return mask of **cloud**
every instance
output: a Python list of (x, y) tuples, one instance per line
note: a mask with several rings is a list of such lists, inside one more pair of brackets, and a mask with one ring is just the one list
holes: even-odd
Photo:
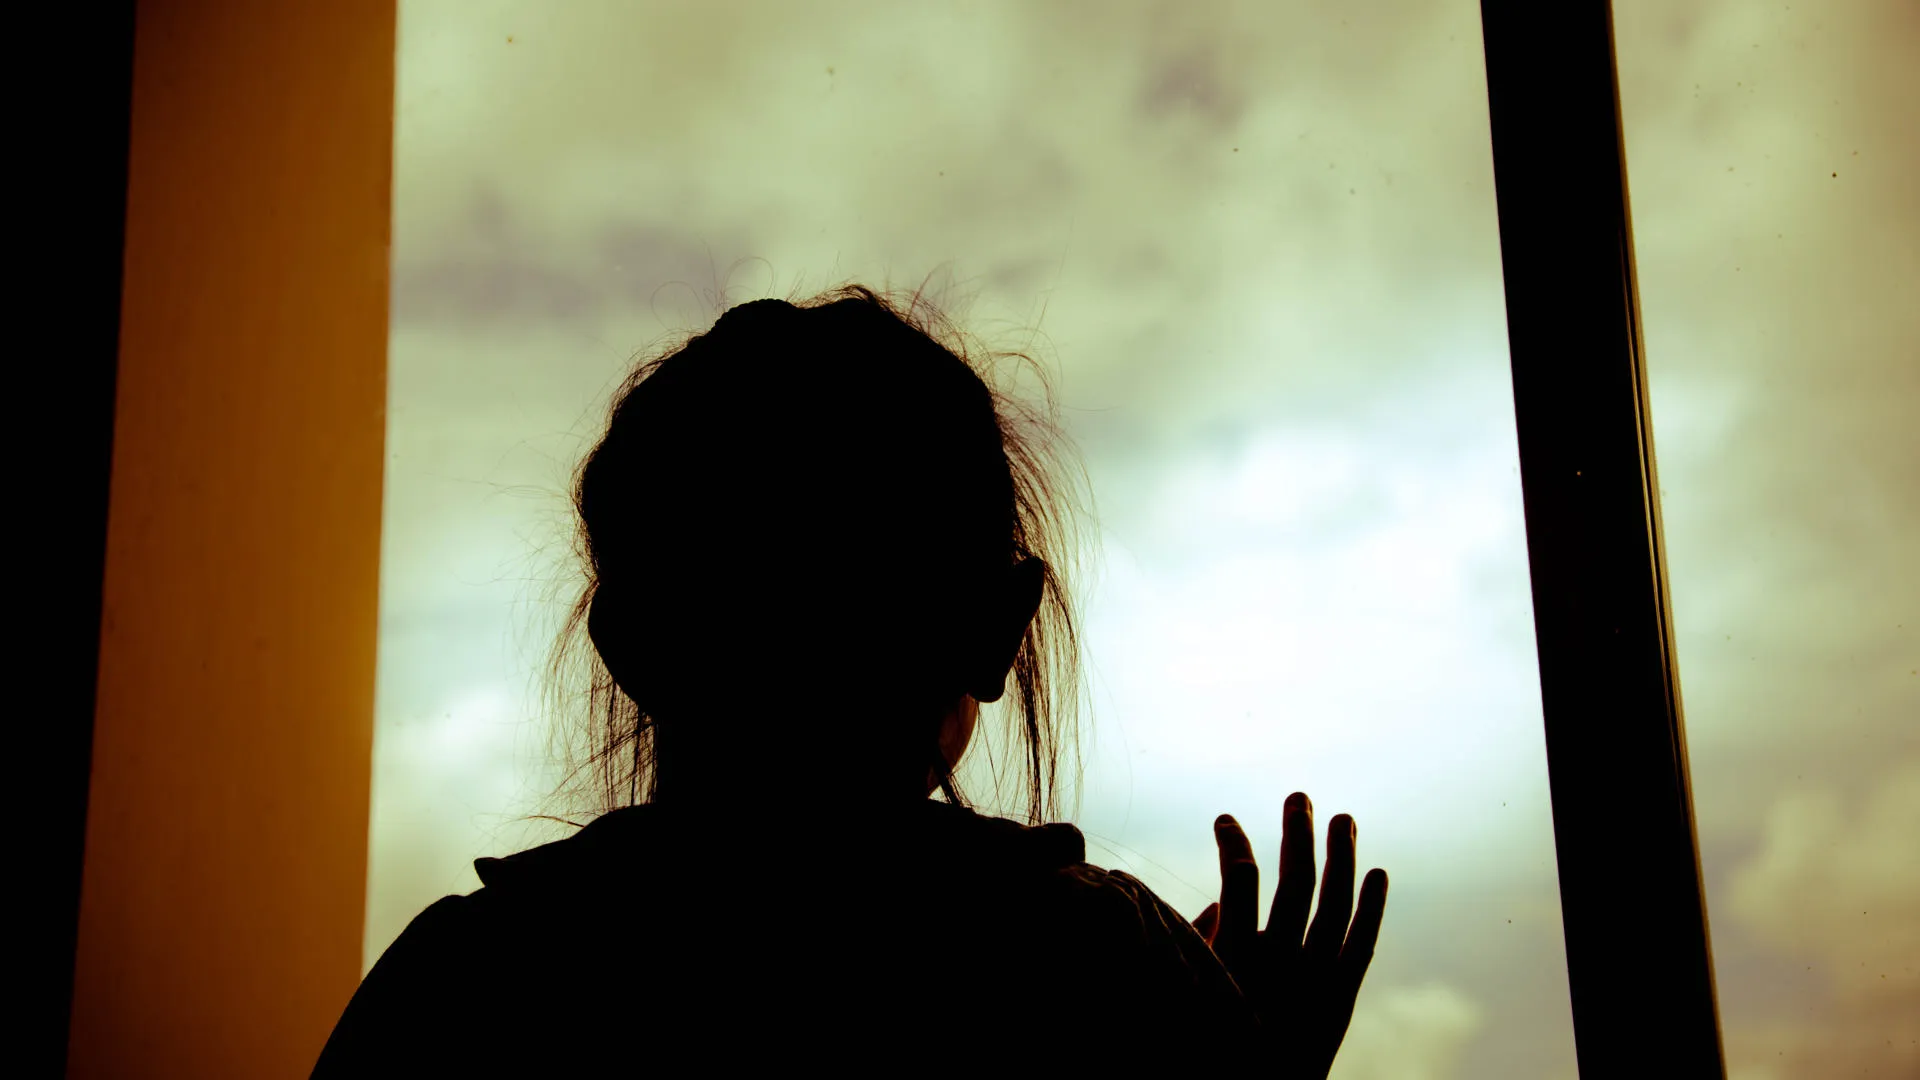
[(1735, 1063), (1780, 1080), (1838, 1076), (1905, 1077), (1920, 1071), (1920, 860), (1914, 857), (1915, 838), (1920, 836), (1920, 757), (1890, 767), (1864, 790), (1847, 795), (1830, 788), (1814, 787), (1782, 797), (1768, 814), (1760, 850), (1733, 874), (1725, 910), (1766, 944), (1823, 975), (1831, 997), (1814, 1009), (1796, 1009), (1786, 1015), (1729, 1017), (1727, 1043)]
[(471, 689), (441, 712), (385, 717), (377, 736), (371, 844), (378, 858), (369, 885), (364, 963), (368, 968), (424, 905), (446, 894), (469, 892), (480, 887), (471, 862), (479, 856), (507, 854), (566, 834), (563, 826), (517, 820), (517, 815), (532, 812), (537, 795), (557, 778), (537, 752), (544, 733), (515, 713), (513, 687), (470, 678)]
[(1459, 1075), (1463, 1052), (1485, 1023), (1485, 1012), (1476, 1002), (1454, 987), (1439, 983), (1366, 989), (1362, 994), (1363, 1008), (1358, 1008), (1329, 1080), (1450, 1080)]

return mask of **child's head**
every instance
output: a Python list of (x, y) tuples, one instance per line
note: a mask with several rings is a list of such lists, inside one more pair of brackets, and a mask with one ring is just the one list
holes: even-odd
[(969, 363), (964, 345), (943, 346), (938, 321), (917, 322), (880, 296), (856, 285), (804, 303), (761, 300), (729, 309), (710, 330), (638, 369), (617, 394), (607, 431), (579, 468), (574, 494), (588, 583), (561, 648), (584, 626), (600, 662), (593, 691), (599, 724), (592, 758), (611, 798), (738, 799), (765, 784), (796, 777), (852, 795), (890, 795), (934, 783), (959, 800), (951, 772), (971, 730), (974, 702), (1010, 697), (1008, 728), (1026, 743), (1023, 763), (1032, 816), (1050, 813), (1058, 757), (1076, 712), (1077, 643), (1069, 597), (1061, 576), (1064, 512), (1050, 424), (993, 391)]

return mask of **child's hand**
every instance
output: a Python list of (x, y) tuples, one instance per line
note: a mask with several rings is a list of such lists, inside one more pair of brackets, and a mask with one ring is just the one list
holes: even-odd
[(1280, 1037), (1279, 1057), (1285, 1076), (1326, 1077), (1348, 1028), (1360, 985), (1370, 964), (1382, 919), (1387, 886), (1386, 872), (1373, 868), (1365, 878), (1354, 914), (1355, 827), (1350, 815), (1337, 815), (1329, 826), (1326, 874), (1321, 886), (1319, 910), (1308, 927), (1316, 874), (1311, 802), (1303, 792), (1287, 799), (1279, 879), (1265, 932), (1256, 930), (1259, 874), (1249, 839), (1231, 815), (1223, 815), (1214, 823), (1222, 877), (1221, 901), (1202, 912), (1193, 925), (1209, 942), (1264, 1021)]

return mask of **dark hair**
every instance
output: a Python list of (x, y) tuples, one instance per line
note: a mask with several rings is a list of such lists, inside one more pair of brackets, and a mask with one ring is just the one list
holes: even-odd
[[(639, 365), (616, 391), (607, 428), (575, 473), (575, 550), (587, 578), (555, 645), (548, 672), (561, 716), (571, 712), (584, 681), (586, 731), (563, 729), (563, 795), (585, 786), (600, 812), (653, 798), (659, 727), (651, 689), (638, 702), (617, 684), (585, 633), (596, 602), (619, 596), (617, 621), (646, 636), (650, 686), (690, 701), (774, 663), (782, 679), (854, 656), (862, 706), (848, 710), (841, 746), (884, 742), (935, 769), (947, 801), (968, 804), (931, 731), (899, 731), (902, 706), (958, 698), (963, 684), (944, 659), (951, 641), (971, 624), (941, 615), (960, 610), (983, 575), (1036, 557), (1043, 564), (1041, 604), (1018, 649), (1007, 694), (998, 706), (982, 706), (982, 734), (992, 739), (987, 713), (1001, 712), (1005, 732), (1025, 744), (1018, 758), (1031, 822), (1058, 816), (1062, 755), (1076, 768), (1080, 696), (1079, 637), (1066, 575), (1078, 560), (1075, 481), (1085, 477), (1053, 417), (1055, 402), (1044, 372), (1026, 353), (980, 351), (917, 291), (902, 304), (862, 285), (847, 285), (803, 301), (759, 300), (731, 308), (708, 330)], [(988, 384), (1002, 361), (1022, 361), (1038, 375), (1044, 411)], [(739, 754), (757, 733), (734, 730), (707, 744), (721, 754)], [(849, 596), (831, 568), (857, 565), (863, 591)], [(674, 754), (694, 740), (674, 734)], [(988, 745), (996, 785), (1005, 781)]]

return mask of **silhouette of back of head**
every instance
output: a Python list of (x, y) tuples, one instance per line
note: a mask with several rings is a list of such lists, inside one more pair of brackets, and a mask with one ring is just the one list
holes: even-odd
[(1014, 420), (1019, 414), (967, 362), (874, 292), (854, 285), (802, 306), (776, 299), (740, 304), (674, 352), (641, 366), (617, 396), (605, 435), (580, 467), (574, 493), (589, 587), (577, 610), (609, 675), (602, 761), (626, 747), (633, 761), (627, 778), (672, 795), (716, 794), (798, 773), (868, 793), (924, 785), (930, 772), (955, 801), (960, 799), (937, 741), (942, 717), (966, 696), (994, 701), (1011, 672), (1035, 816), (1058, 757), (1048, 680), (1072, 679), (1074, 634), (1066, 592), (1041, 548), (1058, 526), (1052, 478)]

